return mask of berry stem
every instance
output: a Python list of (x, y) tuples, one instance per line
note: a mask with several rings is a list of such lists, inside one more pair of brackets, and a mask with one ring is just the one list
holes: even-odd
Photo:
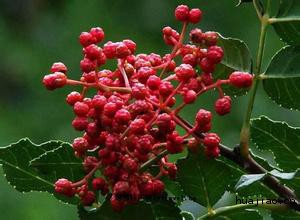
[[(249, 100), (247, 109), (243, 124), (240, 135), (240, 141), (241, 153), (244, 158), (249, 157), (249, 150), (250, 128), (250, 120), (251, 118), (254, 105), (255, 98), (259, 83), (259, 76), (261, 72), (263, 57), (265, 46), (266, 37), (268, 22), (269, 17), (268, 12), (262, 17), (261, 22), (261, 28), (260, 37), (257, 56), (256, 65), (254, 71), (253, 85), (250, 91)], [(268, 7), (266, 8), (269, 8), (269, 0), (268, 3)]]
[[(164, 150), (162, 151), (154, 157), (149, 160), (142, 165), (141, 166), (139, 170), (139, 172), (143, 172), (149, 168), (152, 164), (154, 164), (164, 157), (169, 153), (167, 150)], [(192, 138), (186, 138), (188, 139), (184, 139), (183, 144), (187, 144), (191, 139)], [(160, 143), (160, 145), (164, 146), (167, 144), (165, 143)], [(159, 145), (156, 145), (156, 149), (158, 146)]]
[(125, 85), (127, 88), (131, 88), (130, 85), (127, 75), (124, 68), (124, 60), (118, 59), (118, 67), (121, 73), (124, 80)]
[(82, 185), (86, 183), (94, 174), (99, 168), (101, 165), (100, 161), (99, 163), (97, 163), (95, 167), (81, 180), (72, 184), (73, 187), (77, 187)]
[(288, 206), (284, 204), (267, 204), (262, 201), (256, 201), (258, 202), (254, 202), (254, 204), (239, 204), (230, 206), (226, 206), (218, 208), (202, 216), (197, 219), (198, 220), (210, 219), (210, 218), (219, 216), (223, 214), (227, 214), (235, 212), (238, 210), (244, 210), (250, 208), (262, 208), (270, 210), (279, 211), (284, 211), (288, 209)]
[(174, 47), (170, 55), (169, 59), (163, 69), (160, 75), (160, 77), (161, 79), (166, 70), (169, 65), (174, 57), (175, 57), (177, 51), (182, 47), (182, 43), (184, 39), (185, 34), (187, 29), (188, 22), (184, 22), (183, 25), (182, 31), (181, 32), (180, 37), (177, 43)]
[(127, 93), (131, 93), (131, 88), (119, 87), (113, 87), (107, 86), (103, 84), (98, 82), (99, 83), (90, 83), (74, 80), (68, 79), (67, 82), (68, 85), (72, 85), (74, 86), (78, 85), (83, 86), (90, 88), (96, 88), (106, 92), (114, 92)]

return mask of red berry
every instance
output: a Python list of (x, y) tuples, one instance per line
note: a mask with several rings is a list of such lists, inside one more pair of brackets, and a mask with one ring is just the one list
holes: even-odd
[(213, 62), (213, 63), (217, 63), (221, 62), (221, 61), (223, 57), (224, 53), (222, 48), (217, 46), (213, 46), (209, 47), (209, 48), (207, 52), (207, 58)]
[(155, 90), (159, 88), (161, 81), (161, 80), (158, 76), (152, 75), (148, 78), (147, 82), (147, 86), (152, 90)]
[(179, 5), (175, 10), (175, 18), (179, 21), (185, 22), (188, 21), (189, 17), (189, 7), (185, 5)]
[(194, 43), (202, 43), (202, 42), (204, 38), (203, 31), (202, 33), (201, 29), (197, 28), (192, 30), (191, 29), (190, 36), (190, 40)]
[(95, 202), (96, 198), (94, 192), (90, 191), (87, 191), (81, 198), (81, 203), (85, 206), (90, 206)]
[(66, 102), (70, 105), (72, 106), (73, 105), (77, 102), (82, 100), (83, 99), (82, 95), (78, 92), (74, 91), (69, 94), (68, 95), (66, 99)]
[(205, 146), (210, 149), (212, 149), (218, 147), (220, 143), (220, 139), (218, 135), (214, 133), (209, 133), (205, 135), (203, 142), (204, 146)]
[(193, 90), (188, 90), (184, 95), (183, 99), (186, 104), (189, 104), (195, 102), (195, 101), (197, 97), (197, 93)]
[(204, 84), (205, 85), (207, 86), (213, 84), (213, 80), (212, 73), (206, 73), (204, 72), (201, 76), (201, 80)]
[(186, 54), (183, 58), (183, 63), (191, 65), (193, 67), (195, 67), (197, 64), (197, 57), (193, 54)]
[(219, 35), (215, 32), (205, 32), (203, 35), (204, 38), (207, 45), (209, 46), (213, 46), (217, 44), (218, 36)]
[(202, 126), (210, 123), (212, 119), (212, 115), (211, 112), (203, 109), (200, 109), (197, 114), (196, 117), (196, 122), (200, 125)]
[(189, 79), (195, 75), (195, 71), (191, 65), (187, 64), (181, 64), (181, 65), (175, 68), (175, 73), (179, 81), (181, 81), (185, 82), (189, 80)]
[(207, 58), (203, 58), (203, 60), (202, 58), (199, 64), (203, 72), (208, 73), (212, 73), (214, 71), (215, 67), (215, 63)]
[(98, 43), (102, 41), (104, 39), (105, 35), (103, 29), (99, 27), (94, 27), (96, 28), (91, 28), (90, 33), (93, 37), (95, 37)]
[(134, 55), (136, 48), (136, 43), (129, 39), (125, 39), (127, 40), (123, 40), (123, 42), (127, 47), (130, 51), (132, 55), (133, 53)]
[(202, 17), (202, 11), (198, 8), (193, 8), (195, 9), (191, 9), (189, 12), (189, 14), (188, 18), (189, 22), (196, 24), (196, 23), (200, 22), (200, 21)]
[(93, 178), (92, 185), (92, 186), (95, 191), (102, 190), (105, 188), (106, 184), (106, 182), (103, 178), (99, 177), (94, 179)]
[(89, 156), (85, 157), (83, 164), (83, 166), (86, 173), (87, 171), (87, 173), (94, 169), (98, 163), (99, 162), (97, 158), (93, 156)]
[(89, 58), (90, 60), (94, 60), (98, 58), (99, 58), (102, 52), (101, 48), (94, 44), (92, 44), (84, 48), (84, 53), (88, 59)]
[(83, 73), (84, 72), (90, 72), (94, 70), (95, 70), (95, 69), (97, 65), (96, 61), (93, 61), (87, 58), (84, 58), (84, 59), (80, 61), (80, 67)]
[(53, 64), (51, 68), (51, 72), (53, 73), (57, 72), (61, 72), (65, 74), (66, 74), (67, 70), (67, 67), (65, 66), (66, 65), (60, 62), (57, 62)]
[(124, 109), (121, 109), (117, 111), (114, 118), (115, 118), (116, 121), (121, 124), (126, 124), (130, 121), (131, 117), (130, 112)]
[(230, 84), (231, 84), (236, 87), (241, 88), (247, 88), (251, 86), (252, 84), (252, 78), (253, 78), (251, 74), (246, 72), (241, 72), (238, 71), (234, 72), (230, 75), (229, 80)]
[(104, 44), (103, 51), (106, 56), (106, 58), (111, 59), (115, 57), (116, 55), (116, 49), (118, 45), (118, 44), (110, 42), (106, 42), (108, 43)]
[(125, 202), (122, 200), (118, 200), (113, 194), (110, 200), (111, 205), (113, 210), (116, 212), (121, 212), (124, 208), (125, 206)]
[(174, 154), (179, 153), (183, 151), (183, 142), (184, 140), (176, 131), (171, 134), (167, 136), (167, 144), (166, 149), (172, 154)]
[(130, 187), (128, 183), (129, 182), (124, 181), (120, 181), (116, 183), (113, 188), (113, 193), (116, 197), (118, 199), (126, 198), (126, 196), (128, 196), (130, 192)]
[(67, 82), (67, 78), (65, 74), (60, 72), (55, 72), (55, 73), (44, 76), (43, 81), (44, 86), (49, 90), (53, 90), (65, 86)]
[(89, 46), (91, 44), (96, 43), (96, 38), (91, 34), (87, 32), (82, 32), (79, 37), (80, 44), (84, 47)]
[(153, 192), (155, 195), (159, 195), (159, 194), (163, 193), (165, 187), (163, 182), (161, 180), (155, 179), (152, 184), (153, 184)]
[(231, 107), (231, 98), (228, 96), (224, 96), (223, 98), (219, 98), (215, 103), (215, 110), (218, 114), (222, 116), (223, 115), (230, 113)]
[(88, 105), (83, 102), (76, 102), (74, 105), (73, 109), (75, 114), (78, 116), (86, 116), (89, 111), (89, 105)]
[(118, 109), (116, 108), (118, 108), (116, 104), (117, 103), (111, 102), (109, 102), (105, 104), (103, 108), (103, 114), (107, 116), (112, 118), (112, 116), (113, 118), (115, 114)]
[(85, 152), (88, 148), (88, 143), (86, 139), (81, 137), (77, 137), (79, 138), (75, 138), (72, 145), (74, 150), (80, 152)]
[(128, 47), (127, 47), (125, 43), (119, 43), (117, 47), (116, 48), (116, 54), (117, 58), (125, 58), (131, 54), (131, 52)]
[(176, 178), (177, 172), (177, 166), (174, 164), (169, 164), (167, 169), (169, 178), (174, 180)]
[(123, 167), (127, 172), (132, 173), (136, 172), (138, 168), (138, 165), (135, 160), (130, 158), (126, 158), (123, 163)]
[(161, 81), (161, 83), (159, 87), (159, 91), (160, 95), (164, 96), (162, 97), (167, 97), (173, 92), (174, 88), (172, 84), (168, 81)]
[(146, 125), (146, 122), (142, 119), (135, 119), (135, 120), (131, 122), (130, 127), (130, 131), (135, 134), (139, 134), (144, 133)]
[(55, 183), (55, 192), (70, 197), (74, 196), (76, 191), (72, 185), (72, 184), (73, 183), (68, 180), (63, 178), (58, 180)]
[(107, 99), (103, 96), (99, 95), (95, 95), (92, 100), (92, 106), (97, 110), (102, 110), (107, 102)]
[(88, 124), (88, 121), (86, 117), (77, 117), (72, 121), (72, 125), (74, 128), (75, 129), (79, 131), (84, 131), (86, 128)]

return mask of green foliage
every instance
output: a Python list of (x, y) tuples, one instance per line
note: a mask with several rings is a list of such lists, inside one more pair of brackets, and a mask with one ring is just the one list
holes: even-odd
[[(59, 178), (68, 176), (73, 174), (69, 172), (70, 168), (65, 168), (61, 170), (52, 170), (56, 162), (58, 157), (57, 152), (60, 152), (62, 148), (70, 147), (71, 146), (60, 141), (50, 141), (40, 145), (36, 145), (26, 138), (19, 141), (4, 148), (0, 148), (0, 164), (2, 164), (4, 173), (7, 180), (15, 189), (21, 192), (32, 192), (30, 191), (47, 192), (54, 195), (54, 182)], [(76, 204), (79, 201), (75, 198), (69, 199), (55, 194), (56, 197), (63, 202)], [(31, 161), (37, 161), (44, 162), (48, 162), (48, 164), (36, 164), (37, 166), (31, 166)], [(65, 155), (70, 158), (75, 157), (67, 154), (62, 156), (65, 160)], [(73, 172), (78, 176), (82, 176), (82, 173)], [(43, 169), (39, 170), (39, 165), (41, 165)], [(54, 157), (51, 156), (53, 154), (57, 155)], [(50, 157), (44, 157), (49, 154)]]
[(273, 25), (276, 32), (285, 43), (292, 45), (300, 45), (300, 2), (297, 0), (280, 0), (280, 5), (278, 15), (277, 13), (276, 19), (279, 21), (273, 24)]
[(283, 122), (273, 121), (266, 117), (263, 116), (257, 119), (253, 119), (251, 125), (251, 136), (253, 143), (257, 146), (259, 150), (264, 151), (272, 151), (274, 154), (274, 158), (277, 163), (279, 167), (285, 171), (294, 171), (299, 168), (300, 156), (300, 129), (289, 126), (288, 124)]
[(298, 178), (300, 174), (299, 171), (299, 169), (298, 168), (295, 172), (287, 173), (283, 173), (276, 170), (273, 170), (267, 173), (263, 174), (249, 174), (241, 176), (240, 180), (238, 182), (235, 187), (236, 189), (236, 190), (250, 185), (256, 182), (261, 180), (267, 176), (267, 175), (271, 175), (281, 179), (288, 180), (295, 179), (293, 178)]
[(253, 210), (250, 209), (246, 210), (240, 210), (235, 212), (222, 215), (221, 215), (217, 217), (211, 219), (220, 220), (241, 220), (239, 219), (248, 220), (254, 220), (252, 219), (258, 220), (262, 220), (263, 218), (259, 213), (257, 210)]
[(53, 176), (53, 179), (58, 179), (64, 177), (71, 181), (76, 181), (80, 180), (85, 173), (83, 171), (82, 160), (74, 156), (74, 151), (70, 144), (64, 143), (61, 146), (53, 150), (54, 151), (47, 152), (32, 160), (30, 164), (35, 168), (41, 173), (48, 176)]
[(289, 46), (280, 50), (273, 58), (265, 73), (264, 78), (263, 85), (265, 90), (270, 98), (278, 104), (283, 107), (291, 109), (295, 109), (300, 110), (300, 86), (300, 48), (296, 47)]
[(78, 209), (78, 214), (80, 219), (83, 220), (125, 220), (129, 219), (133, 220), (137, 220), (141, 219), (146, 220), (162, 220), (160, 219), (169, 220), (176, 220), (181, 219), (180, 212), (179, 208), (175, 206), (175, 204), (171, 201), (160, 199), (149, 202), (142, 201), (137, 204), (128, 206), (120, 213), (113, 211), (109, 202), (109, 201), (104, 202), (100, 207), (100, 208), (89, 211), (85, 210), (83, 207), (79, 206)]
[(186, 159), (178, 160), (178, 180), (182, 187), (185, 193), (193, 200), (204, 206), (213, 206), (222, 196), (233, 178), (233, 174), (231, 169), (224, 163), (220, 161), (212, 159), (208, 159), (203, 153), (200, 153), (195, 155), (191, 154)]

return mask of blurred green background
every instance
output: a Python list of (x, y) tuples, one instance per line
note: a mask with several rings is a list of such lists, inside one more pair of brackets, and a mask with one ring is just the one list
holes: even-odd
[[(204, 30), (214, 30), (220, 32), (223, 36), (240, 38), (248, 44), (253, 56), (256, 54), (259, 29), (259, 24), (251, 4), (247, 6), (235, 7), (237, 0), (192, 0), (188, 1), (166, 0), (130, 0), (126, 1), (116, 0), (91, 0), (87, 1), (73, 0), (48, 1), (44, 0), (0, 0), (0, 128), (0, 146), (5, 146), (24, 137), (30, 137), (36, 144), (52, 139), (58, 139), (69, 141), (77, 135), (71, 127), (72, 111), (66, 104), (64, 100), (71, 88), (64, 89), (53, 92), (49, 92), (44, 89), (41, 83), (42, 76), (47, 73), (52, 63), (58, 61), (63, 61), (69, 68), (69, 76), (73, 78), (79, 78), (79, 62), (81, 58), (81, 48), (78, 42), (78, 36), (80, 32), (89, 30), (92, 26), (101, 26), (105, 31), (107, 40), (117, 41), (127, 38), (134, 40), (138, 46), (138, 52), (148, 53), (153, 52), (162, 54), (167, 52), (171, 49), (164, 45), (161, 35), (162, 26), (169, 25), (178, 29), (181, 25), (176, 22), (173, 16), (173, 10), (179, 4), (185, 3), (192, 7), (200, 7), (205, 15), (199, 27)], [(53, 197), (44, 193), (34, 193), (22, 194), (14, 190), (1, 174), (0, 181), (0, 219), (11, 220), (19, 219), (28, 220), (43, 219), (47, 220), (66, 219), (77, 219), (76, 208), (60, 203)], [(234, 98), (232, 114), (221, 118), (216, 115), (214, 130), (220, 133), (222, 138), (225, 143), (232, 146), (237, 143), (243, 116), (247, 101), (247, 97)], [(275, 120), (284, 120), (295, 126), (300, 125), (300, 112), (293, 112), (280, 108), (269, 99), (260, 88), (255, 105), (254, 116), (264, 114)], [(274, 53), (283, 45), (270, 27), (268, 34), (264, 64), (265, 66)], [(209, 93), (202, 101), (185, 112), (185, 117), (192, 121), (194, 112), (201, 106), (212, 108), (211, 98), (216, 96)]]

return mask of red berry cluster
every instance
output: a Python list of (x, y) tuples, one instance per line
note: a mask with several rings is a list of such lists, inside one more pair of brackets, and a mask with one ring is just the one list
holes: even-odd
[[(173, 180), (176, 176), (177, 168), (175, 164), (168, 161), (167, 154), (174, 154), (182, 152), (187, 145), (191, 149), (203, 144), (207, 157), (219, 157), (219, 149), (220, 137), (214, 133), (207, 133), (211, 130), (212, 112), (202, 109), (198, 110), (193, 128), (189, 128), (178, 114), (186, 105), (194, 103), (200, 95), (210, 90), (217, 89), (219, 96), (215, 103), (215, 110), (217, 114), (224, 115), (230, 112), (231, 104), (231, 97), (223, 95), (222, 84), (229, 84), (241, 88), (252, 86), (252, 74), (241, 72), (233, 72), (228, 79), (214, 80), (213, 73), (216, 65), (222, 61), (223, 51), (221, 47), (217, 46), (218, 34), (214, 32), (203, 32), (199, 29), (193, 29), (190, 33), (191, 44), (184, 44), (184, 38), (188, 23), (198, 23), (201, 19), (202, 13), (200, 9), (190, 9), (184, 5), (179, 5), (175, 11), (175, 18), (184, 23), (180, 34), (170, 27), (163, 28), (163, 37), (166, 44), (174, 46), (172, 52), (162, 57), (156, 53), (144, 54), (135, 54), (136, 44), (131, 40), (124, 40), (120, 42), (107, 42), (101, 47), (96, 44), (104, 40), (104, 31), (100, 28), (93, 28), (88, 32), (83, 32), (79, 37), (80, 43), (83, 47), (83, 58), (80, 62), (82, 76), (79, 81), (68, 79), (66, 66), (61, 63), (54, 63), (51, 69), (52, 74), (46, 75), (43, 80), (45, 87), (50, 90), (62, 87), (67, 84), (84, 87), (81, 92), (72, 91), (65, 100), (73, 109), (75, 117), (71, 125), (78, 131), (84, 132), (82, 136), (74, 139), (73, 148), (76, 156), (82, 158), (84, 168), (87, 174), (83, 179), (73, 183), (65, 179), (59, 179), (55, 184), (55, 191), (66, 196), (79, 195), (84, 206), (89, 206), (96, 202), (96, 192), (100, 192), (104, 195), (112, 193), (110, 200), (114, 210), (119, 211), (127, 204), (135, 203), (144, 197), (158, 195), (164, 191), (164, 183), (159, 179), (163, 176), (168, 176)], [(107, 60), (117, 59), (117, 67), (114, 71), (101, 68)], [(156, 175), (151, 174), (145, 169), (154, 164), (160, 168)], [(87, 91), (93, 88), (97, 91), (93, 97), (87, 97)], [(177, 131), (177, 126), (182, 127), (187, 132), (181, 136)], [(175, 57), (179, 57), (181, 64), (176, 65)], [(96, 170), (100, 170), (103, 176), (96, 175)], [(203, 138), (199, 138), (199, 133), (203, 134)], [(182, 104), (177, 102), (183, 100)]]

